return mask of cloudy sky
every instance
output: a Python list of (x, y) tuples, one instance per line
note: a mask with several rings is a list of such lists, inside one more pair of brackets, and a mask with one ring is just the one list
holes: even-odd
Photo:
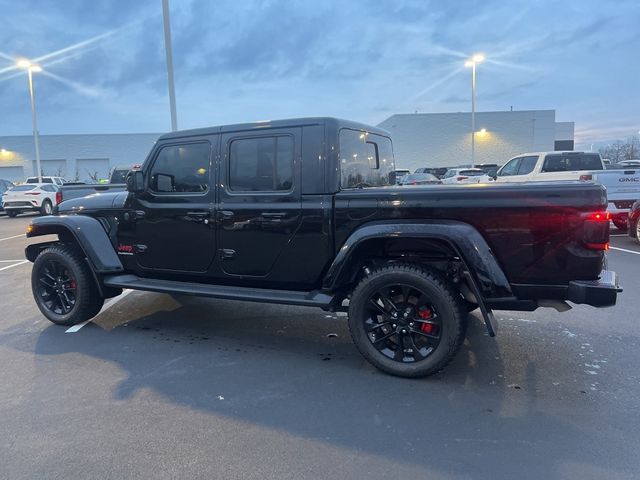
[[(172, 27), (179, 128), (186, 128), (234, 122), (302, 116), (337, 116), (375, 125), (393, 113), (469, 111), (470, 105), (470, 73), (463, 65), (465, 57), (475, 52), (484, 52), (488, 60), (478, 68), (478, 110), (556, 109), (558, 121), (576, 121), (577, 142), (583, 144), (627, 137), (640, 131), (640, 3), (636, 0), (515, 1), (469, 0), (444, 1), (360, 0), (338, 1), (171, 0)], [(0, 33), (0, 135), (30, 134), (31, 127), (26, 74), (12, 69), (12, 57), (40, 58), (45, 72), (35, 75), (40, 133), (72, 133), (162, 132), (170, 129), (163, 37), (161, 0), (20, 0), (0, 0), (4, 23)]]

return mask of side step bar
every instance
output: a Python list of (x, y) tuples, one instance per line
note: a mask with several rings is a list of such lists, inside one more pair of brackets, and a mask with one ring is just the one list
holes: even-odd
[(111, 275), (104, 277), (104, 286), (164, 293), (173, 293), (233, 300), (239, 300), (266, 303), (284, 304), (315, 307), (329, 309), (334, 297), (325, 293), (316, 290), (308, 292), (290, 291), (240, 287), (234, 286), (205, 284), (145, 278), (130, 274), (123, 275)]

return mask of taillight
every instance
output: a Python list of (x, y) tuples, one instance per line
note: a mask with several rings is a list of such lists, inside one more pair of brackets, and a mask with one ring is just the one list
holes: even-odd
[(610, 221), (611, 217), (611, 213), (604, 211), (606, 212), (595, 212), (587, 214), (587, 221), (604, 222)]
[(584, 175), (580, 175), (579, 180), (582, 181), (592, 181), (593, 179), (593, 178), (592, 174), (582, 174)]
[(62, 202), (63, 196), (61, 191), (57, 191), (55, 197), (56, 206)]
[(599, 211), (585, 214), (583, 241), (586, 249), (605, 251), (609, 250), (609, 243), (610, 213), (605, 211)]
[(469, 178), (466, 176), (459, 176), (458, 178), (457, 176), (457, 181), (461, 181)]

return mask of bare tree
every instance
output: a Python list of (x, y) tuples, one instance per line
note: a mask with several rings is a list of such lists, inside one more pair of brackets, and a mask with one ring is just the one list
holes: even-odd
[(599, 149), (600, 154), (604, 158), (610, 159), (611, 163), (617, 163), (623, 160), (640, 159), (640, 136), (632, 136), (627, 138), (626, 142), (618, 141)]

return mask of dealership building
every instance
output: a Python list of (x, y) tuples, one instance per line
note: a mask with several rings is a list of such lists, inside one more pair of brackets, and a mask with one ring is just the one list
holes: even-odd
[[(60, 176), (68, 180), (85, 181), (108, 178), (110, 170), (116, 166), (140, 164), (160, 134), (80, 134), (76, 135), (40, 135), (41, 168), (44, 175)], [(442, 167), (471, 164), (471, 113), (427, 113), (423, 114), (394, 114), (378, 126), (390, 132), (393, 140), (397, 168)], [(493, 163), (502, 164), (512, 157), (525, 152), (537, 151), (572, 150), (574, 145), (574, 122), (557, 122), (555, 110), (529, 110), (524, 111), (476, 112), (475, 163)], [(35, 175), (36, 167), (33, 137), (29, 135), (19, 136), (0, 136), (0, 179), (22, 181), (25, 177)]]
[[(395, 114), (383, 121), (378, 126), (390, 132), (392, 137), (397, 168), (406, 168), (412, 171), (420, 167), (448, 167), (471, 164), (471, 113), (437, 113)], [(487, 163), (504, 164), (508, 159), (526, 152), (565, 150), (574, 150), (574, 122), (556, 122), (556, 110), (527, 110), (520, 111), (477, 112), (475, 116), (475, 164)]]
[[(112, 168), (121, 165), (141, 164), (160, 134), (75, 134), (73, 135), (40, 135), (41, 169), (44, 175), (60, 176), (68, 180), (89, 181), (108, 178)], [(36, 169), (35, 153), (33, 135), (23, 136), (0, 136), (0, 178), (12, 181), (23, 181), (25, 177), (35, 175)]]

